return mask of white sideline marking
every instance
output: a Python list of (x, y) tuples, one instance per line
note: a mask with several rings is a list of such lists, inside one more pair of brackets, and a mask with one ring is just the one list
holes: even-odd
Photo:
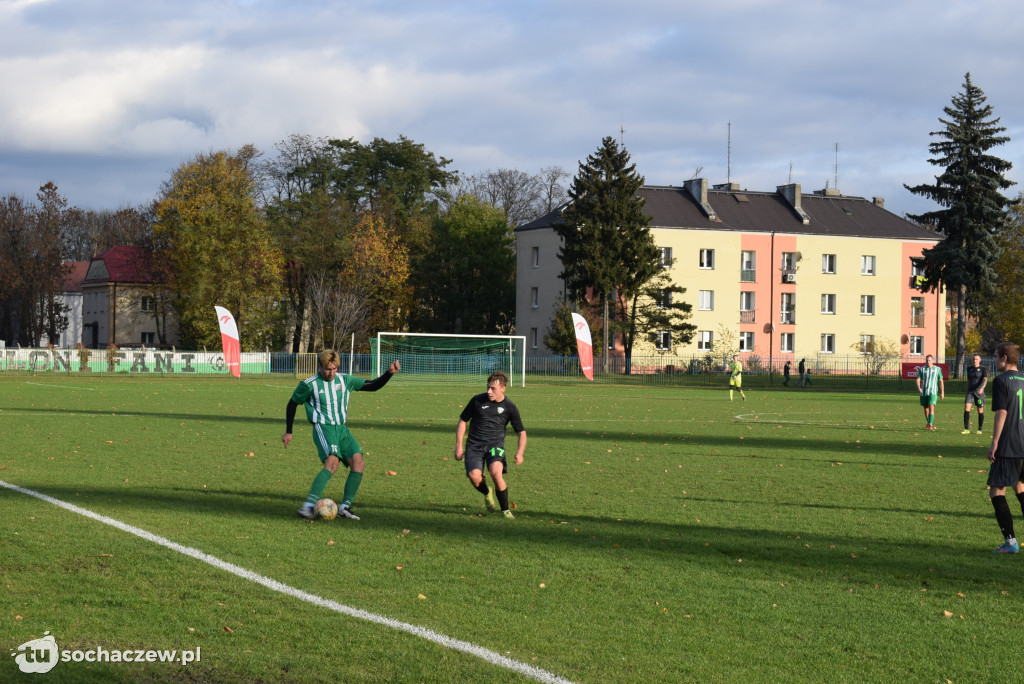
[(311, 594), (220, 559), (194, 548), (185, 546), (138, 528), (41, 493), (0, 480), (0, 486), (37, 498), (72, 512), (92, 519), (172, 550), (273, 590), (326, 609), (409, 633), (447, 648), (475, 656), (493, 665), (505, 668), (544, 683), (557, 684), (574, 684), (571, 680), (565, 679), (545, 670), (517, 661), (475, 644), (450, 637), (432, 630), (347, 606), (338, 602)]
[(77, 386), (71, 386), (53, 385), (48, 383), (26, 382), (24, 384), (36, 386), (40, 386), (52, 388), (77, 389), (79, 390), (96, 391), (96, 388), (85, 387)]

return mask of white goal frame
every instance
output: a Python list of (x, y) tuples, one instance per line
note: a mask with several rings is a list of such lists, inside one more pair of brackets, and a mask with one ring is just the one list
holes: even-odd
[(521, 379), (521, 386), (525, 388), (526, 352), (526, 337), (514, 335), (474, 335), (452, 334), (418, 333), (390, 332), (378, 332), (377, 336), (376, 371), (377, 378), (383, 373), (382, 364), (383, 355), (382, 350), (382, 342), (384, 338), (394, 337), (452, 338), (463, 339), (502, 340), (507, 342), (509, 353), (509, 365), (505, 370), (509, 373), (510, 383), (514, 383), (514, 377), (515, 373), (513, 365), (514, 351), (514, 343), (517, 339), (520, 343)]

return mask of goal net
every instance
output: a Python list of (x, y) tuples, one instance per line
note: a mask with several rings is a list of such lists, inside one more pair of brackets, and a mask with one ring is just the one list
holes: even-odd
[(525, 336), (462, 335), (380, 332), (375, 340), (371, 340), (377, 375), (383, 373), (394, 359), (400, 361), (402, 375), (414, 375), (419, 379), (440, 382), (452, 382), (483, 383), (491, 372), (500, 370), (508, 374), (510, 385), (525, 386)]

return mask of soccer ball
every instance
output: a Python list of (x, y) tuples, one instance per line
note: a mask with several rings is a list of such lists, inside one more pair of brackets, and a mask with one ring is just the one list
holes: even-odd
[(325, 520), (331, 520), (336, 518), (339, 508), (336, 502), (330, 499), (325, 498), (319, 500), (315, 505), (314, 509), (318, 518)]

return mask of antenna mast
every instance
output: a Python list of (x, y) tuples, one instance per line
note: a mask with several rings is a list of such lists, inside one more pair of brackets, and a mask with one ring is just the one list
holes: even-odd
[(727, 125), (728, 126), (727, 143), (727, 183), (731, 183), (731, 121), (729, 121)]
[(834, 172), (833, 187), (838, 191), (839, 186), (838, 183), (838, 158), (839, 144), (837, 141), (835, 144), (835, 157)]

